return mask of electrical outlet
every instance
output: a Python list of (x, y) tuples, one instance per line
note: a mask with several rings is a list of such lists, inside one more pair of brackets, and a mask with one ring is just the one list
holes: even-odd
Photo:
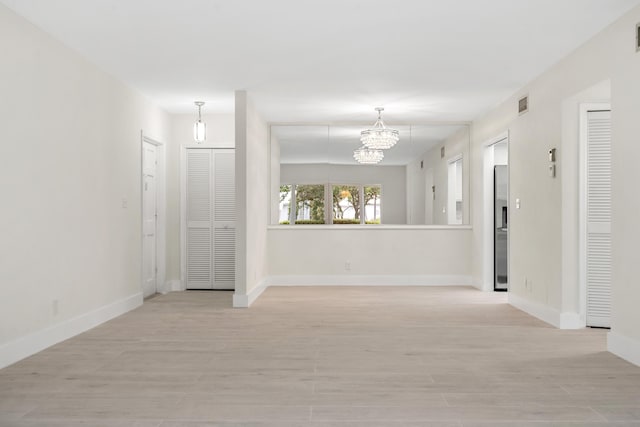
[(345, 269), (346, 271), (350, 271), (351, 269), (351, 265), (350, 261), (346, 261), (345, 264)]
[(52, 312), (53, 316), (57, 316), (59, 312), (59, 300), (55, 299), (52, 302)]

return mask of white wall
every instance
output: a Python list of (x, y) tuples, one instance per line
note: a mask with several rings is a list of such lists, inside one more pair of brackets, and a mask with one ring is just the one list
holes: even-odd
[(335, 184), (380, 184), (382, 188), (381, 218), (383, 224), (406, 224), (405, 166), (338, 165), (326, 164), (280, 164), (280, 183), (285, 184), (295, 183), (300, 184), (324, 184), (328, 183)]
[[(640, 311), (634, 303), (640, 300), (640, 290), (630, 284), (637, 283), (637, 273), (632, 266), (636, 264), (637, 244), (640, 238), (640, 227), (637, 223), (638, 199), (628, 183), (640, 182), (636, 162), (630, 160), (638, 157), (638, 78), (640, 67), (640, 54), (635, 52), (635, 28), (640, 19), (640, 8), (637, 7), (486, 115), (472, 124), (472, 212), (481, 212), (483, 144), (506, 130), (510, 132), (510, 301), (558, 326), (575, 327), (580, 323), (577, 298), (585, 298), (577, 293), (577, 255), (578, 193), (577, 122), (579, 102), (602, 101), (606, 93), (607, 80), (611, 81), (611, 100), (613, 111), (613, 194), (614, 204), (613, 247), (614, 255), (613, 312), (613, 334), (619, 334), (635, 342), (640, 356)], [(482, 217), (474, 214), (473, 259), (474, 279), (482, 278)], [(556, 179), (548, 177), (547, 151), (557, 147), (558, 166)], [(518, 97), (529, 94), (529, 112), (519, 116), (517, 109)], [(521, 209), (515, 209), (515, 198), (521, 199)], [(531, 286), (525, 286), (525, 278), (529, 279)]]
[(169, 140), (169, 116), (138, 93), (125, 86), (0, 4), (0, 191), (2, 195), (0, 257), (0, 367), (12, 362), (134, 307), (142, 302), (141, 285), (141, 129), (148, 136), (160, 141)]
[(438, 229), (428, 229), (415, 227), (379, 229), (371, 229), (355, 226), (318, 226), (284, 227), (273, 226), (268, 231), (268, 248), (270, 272), (276, 283), (287, 282), (286, 276), (294, 276), (301, 283), (325, 283), (346, 284), (351, 283), (354, 276), (382, 276), (377, 279), (369, 277), (364, 278), (386, 284), (404, 283), (421, 284), (469, 284), (471, 271), (470, 250), (471, 229), (465, 227)]
[(236, 206), (238, 215), (236, 229), (236, 286), (234, 298), (234, 307), (247, 307), (251, 304), (250, 296), (255, 288), (259, 287), (267, 275), (267, 228), (270, 219), (269, 196), (271, 188), (269, 179), (271, 175), (269, 170), (271, 161), (269, 153), (269, 127), (252, 104), (245, 91), (237, 91), (235, 99), (236, 184)]
[(612, 232), (613, 244), (613, 304), (612, 331), (609, 336), (609, 349), (640, 366), (640, 289), (638, 275), (640, 232), (640, 199), (637, 185), (640, 181), (640, 110), (639, 106), (640, 94), (640, 85), (637, 80), (640, 75), (640, 53), (633, 50), (633, 34), (636, 24), (640, 22), (640, 7), (637, 7), (610, 30), (614, 48), (611, 54), (612, 66), (616, 67), (611, 79), (613, 142), (612, 148), (613, 184), (613, 228)]
[(166, 145), (167, 199), (167, 281), (173, 284), (166, 289), (180, 289), (181, 272), (180, 257), (180, 191), (181, 153), (182, 147), (235, 148), (235, 120), (233, 114), (202, 114), (202, 120), (207, 126), (207, 138), (205, 142), (197, 145), (193, 139), (193, 125), (197, 116), (195, 105), (193, 114), (171, 114), (171, 137)]

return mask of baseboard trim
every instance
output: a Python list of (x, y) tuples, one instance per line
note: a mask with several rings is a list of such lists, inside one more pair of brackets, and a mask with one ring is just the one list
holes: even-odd
[(9, 342), (0, 346), (0, 368), (3, 368), (41, 351), (49, 347), (88, 330), (138, 307), (143, 304), (143, 294), (140, 292), (92, 311), (67, 320)]
[(166, 284), (165, 289), (169, 292), (177, 292), (186, 290), (186, 289), (183, 285), (181, 280), (177, 279), (172, 279), (174, 280), (167, 281)]
[(576, 312), (564, 312), (560, 314), (560, 329), (581, 329), (586, 327), (586, 320), (580, 316), (580, 314)]
[(620, 334), (612, 330), (607, 335), (607, 347), (608, 351), (625, 360), (635, 365), (640, 366), (640, 341), (628, 337)]
[(470, 276), (447, 275), (286, 275), (284, 276), (272, 276), (268, 278), (268, 285), (271, 286), (472, 286), (472, 281)]
[(281, 276), (269, 276), (263, 280), (247, 294), (233, 293), (233, 308), (249, 308), (269, 286), (471, 286), (471, 276), (437, 275), (422, 276), (398, 275), (285, 275)]
[(233, 308), (246, 308), (250, 307), (265, 290), (269, 286), (268, 279), (264, 279), (259, 284), (246, 294), (241, 294), (234, 291), (233, 298)]
[(568, 312), (561, 313), (560, 311), (546, 305), (523, 298), (509, 291), (508, 296), (508, 303), (516, 308), (553, 326), (560, 329), (579, 329), (585, 327), (584, 323), (581, 319), (578, 313)]

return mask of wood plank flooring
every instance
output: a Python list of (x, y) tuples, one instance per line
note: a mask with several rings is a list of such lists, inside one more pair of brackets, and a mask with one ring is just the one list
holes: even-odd
[(231, 292), (181, 292), (155, 297), (136, 310), (0, 371), (0, 426), (200, 427), (204, 426), (313, 427), (521, 426), (640, 426), (640, 369), (606, 352), (606, 330), (560, 331), (506, 304), (506, 294), (484, 293), (465, 287), (270, 287), (250, 309), (231, 309)]

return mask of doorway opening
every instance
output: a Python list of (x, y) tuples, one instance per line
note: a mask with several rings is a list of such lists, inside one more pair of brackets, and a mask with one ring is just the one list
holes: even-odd
[(508, 291), (509, 285), (509, 147), (508, 133), (505, 133), (485, 144), (483, 189), (484, 197), (484, 241), (483, 262), (484, 268), (483, 291)]
[(164, 210), (165, 191), (164, 184), (164, 145), (146, 136), (142, 131), (141, 136), (142, 155), (141, 164), (142, 245), (142, 290), (144, 299), (151, 297), (157, 293), (164, 292), (165, 265), (164, 261), (165, 249), (165, 233)]
[(607, 328), (611, 326), (611, 277), (612, 263), (611, 238), (611, 109), (609, 104), (582, 104), (580, 111), (580, 256), (580, 282), (582, 311), (585, 315), (586, 325), (590, 327)]

